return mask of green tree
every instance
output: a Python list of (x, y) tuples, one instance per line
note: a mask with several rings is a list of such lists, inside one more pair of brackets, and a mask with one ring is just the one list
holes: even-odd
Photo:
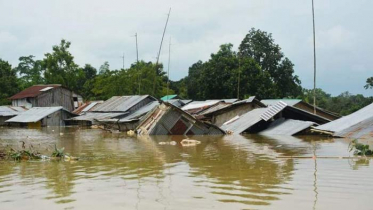
[(45, 70), (45, 77), (46, 83), (51, 84), (61, 84), (74, 90), (79, 92), (79, 88), (78, 84), (81, 73), (77, 64), (75, 64), (73, 55), (68, 51), (70, 47), (71, 43), (62, 39), (60, 45), (53, 46), (53, 53), (46, 53), (44, 58), (42, 62), (42, 66)]
[(10, 104), (10, 101), (7, 99), (19, 91), (18, 83), (17, 74), (15, 69), (12, 69), (11, 65), (6, 61), (0, 59), (0, 105)]
[(272, 34), (259, 30), (252, 28), (242, 41), (239, 47), (239, 54), (243, 57), (249, 57), (255, 60), (259, 65), (264, 72), (268, 72), (270, 76), (272, 81), (274, 82), (275, 90), (274, 94), (272, 97), (276, 98), (293, 97), (299, 97), (302, 93), (301, 85), (300, 87), (301, 82), (298, 77), (294, 75), (294, 66), (290, 60), (284, 56), (279, 45), (275, 43), (274, 39), (272, 38)]
[(15, 70), (19, 73), (20, 77), (20, 82), (22, 90), (23, 89), (33, 85), (40, 84), (44, 84), (45, 82), (43, 76), (42, 62), (39, 60), (34, 60), (34, 55), (29, 55), (31, 56), (23, 56), (19, 58), (19, 63)]

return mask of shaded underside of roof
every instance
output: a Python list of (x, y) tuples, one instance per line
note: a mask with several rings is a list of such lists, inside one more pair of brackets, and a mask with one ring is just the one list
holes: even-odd
[(257, 108), (238, 117), (237, 120), (234, 121), (227, 124), (224, 124), (221, 128), (226, 131), (230, 131), (234, 133), (238, 134), (243, 132), (252, 126), (256, 124), (262, 120), (261, 115), (267, 111), (267, 108)]
[(135, 120), (139, 120), (139, 119), (157, 106), (159, 105), (159, 102), (157, 101), (155, 101), (148, 104), (131, 114), (120, 119), (119, 122), (129, 122)]
[(321, 130), (334, 132), (337, 133), (356, 125), (364, 121), (369, 119), (373, 117), (373, 103), (351, 114), (338, 119), (323, 125), (317, 127), (317, 129)]
[(22, 112), (26, 111), (28, 109), (26, 109), (22, 107), (3, 106), (0, 106), (0, 116), (15, 116)]
[(143, 100), (149, 97), (149, 98), (153, 98), (155, 100), (154, 98), (148, 95), (135, 95), (133, 96), (114, 96), (103, 103), (98, 105), (94, 107), (91, 111), (98, 112), (125, 112)]
[(260, 132), (259, 134), (264, 135), (287, 135), (291, 136), (296, 134), (310, 127), (316, 123), (313, 122), (288, 119), (281, 118), (277, 120), (273, 122), (272, 122), (266, 130)]
[(179, 108), (180, 108), (191, 102), (191, 100), (187, 100), (175, 99), (170, 99), (172, 100), (167, 100), (167, 102)]
[(76, 117), (74, 117), (68, 120), (77, 121), (86, 121), (103, 120), (110, 119), (122, 116), (128, 113), (108, 113), (92, 112), (88, 112), (83, 115)]
[(37, 122), (51, 114), (57, 111), (64, 109), (62, 106), (57, 106), (59, 107), (34, 107), (24, 112), (23, 112), (16, 116), (6, 121), (7, 122), (29, 123), (33, 122)]
[(61, 87), (61, 85), (57, 84), (53, 84), (49, 85), (35, 85), (28, 88), (16, 94), (9, 98), (11, 100), (26, 98), (32, 98), (37, 96), (45, 92), (46, 91), (40, 91), (44, 89), (46, 90), (48, 90), (44, 88), (49, 88), (49, 90), (57, 87)]

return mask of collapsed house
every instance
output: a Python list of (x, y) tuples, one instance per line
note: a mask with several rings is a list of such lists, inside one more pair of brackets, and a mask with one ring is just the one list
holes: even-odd
[(189, 103), (181, 108), (184, 112), (185, 111), (194, 116), (200, 116), (201, 120), (205, 114), (221, 109), (228, 106), (237, 101), (239, 100), (235, 99), (221, 99), (219, 100), (214, 100), (198, 101), (194, 101)]
[(7, 123), (5, 121), (16, 116), (21, 113), (25, 111), (27, 111), (27, 109), (23, 107), (4, 106), (3, 106), (0, 106), (0, 126), (2, 125), (6, 125)]
[(312, 130), (317, 133), (322, 134), (330, 135), (335, 137), (356, 138), (369, 138), (373, 137), (373, 104), (371, 104), (349, 115), (342, 117), (341, 118), (323, 125), (319, 126)]
[(74, 116), (76, 115), (72, 113), (67, 110), (64, 107), (60, 106), (58, 107), (34, 107), (28, 110), (18, 114), (18, 115), (10, 119), (5, 121), (5, 122), (11, 124), (9, 125), (22, 126), (20, 127), (26, 126), (30, 128), (44, 127), (47, 126), (65, 126), (65, 120)]
[(218, 127), (209, 123), (201, 121), (197, 119), (192, 115), (169, 103), (163, 102), (148, 113), (140, 123), (136, 129), (137, 133), (141, 135), (143, 134), (148, 135), (221, 135), (226, 133)]
[[(267, 106), (270, 106), (275, 104), (279, 102), (280, 101), (284, 102), (289, 106), (294, 107), (313, 114), (314, 112), (314, 106), (299, 99), (266, 99), (260, 101)], [(328, 119), (332, 121), (337, 119), (341, 117), (337, 114), (321, 108), (317, 107), (316, 108), (316, 115)]]
[(219, 106), (214, 106), (200, 113), (200, 115), (203, 115), (203, 119), (202, 117), (199, 118), (210, 121), (211, 123), (220, 127), (221, 126), (226, 122), (236, 116), (239, 116), (244, 114), (257, 108), (266, 107), (265, 105), (255, 98), (255, 96), (250, 97), (250, 98), (232, 103)]
[(9, 98), (12, 102), (12, 106), (20, 107), (21, 106), (26, 108), (39, 107), (56, 107), (61, 106), (65, 109), (71, 112), (79, 107), (83, 102), (83, 98), (79, 95), (66, 87), (58, 84), (52, 84), (50, 85), (35, 85), (28, 88), (16, 94)]
[(96, 106), (99, 104), (103, 103), (105, 101), (88, 101), (86, 102), (82, 105), (73, 111), (74, 114), (81, 115), (85, 114), (85, 113), (90, 111)]
[(257, 108), (250, 111), (241, 115), (238, 115), (227, 121), (220, 127), (228, 133), (242, 134), (240, 133), (257, 133), (269, 135), (293, 135), (298, 134), (315, 126), (319, 124), (323, 124), (331, 121), (324, 118), (291, 106), (281, 101), (273, 105), (265, 108)]
[(123, 117), (127, 116), (131, 114), (152, 102), (158, 100), (153, 97), (149, 95), (136, 95), (132, 96), (114, 96), (109, 99), (103, 103), (97, 104), (88, 111), (81, 115), (68, 120), (73, 124), (85, 126), (90, 126), (94, 124), (100, 124), (100, 122), (104, 123), (106, 122), (117, 121)]

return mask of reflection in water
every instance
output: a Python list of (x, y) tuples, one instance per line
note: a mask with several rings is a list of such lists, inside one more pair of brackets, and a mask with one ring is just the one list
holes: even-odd
[[(355, 192), (347, 186), (335, 189), (333, 181), (326, 182), (322, 180), (339, 180), (332, 174), (342, 170), (344, 175), (351, 177), (347, 170), (371, 173), (369, 162), (345, 162), (345, 160), (329, 160), (325, 162), (318, 160), (302, 160), (278, 158), (280, 156), (298, 156), (314, 154), (321, 155), (346, 155), (348, 142), (330, 139), (325, 140), (308, 137), (297, 138), (280, 136), (270, 137), (252, 135), (244, 136), (196, 136), (192, 138), (203, 142), (195, 147), (182, 147), (179, 143), (185, 136), (142, 136), (130, 138), (123, 134), (111, 134), (100, 130), (69, 128), (46, 128), (41, 130), (13, 129), (0, 129), (0, 147), (18, 147), (21, 140), (33, 145), (44, 154), (50, 154), (55, 144), (59, 147), (65, 147), (66, 152), (82, 158), (75, 162), (39, 161), (22, 162), (2, 161), (0, 169), (0, 203), (1, 209), (19, 209), (15, 206), (22, 206), (22, 209), (34, 209), (38, 206), (43, 207), (63, 209), (180, 209), (249, 209), (272, 208), (297, 209), (297, 199), (304, 205), (313, 206), (313, 209), (324, 208), (329, 204), (318, 201), (325, 195), (329, 195), (331, 191)], [(177, 141), (177, 145), (158, 144), (166, 141)], [(327, 201), (340, 198), (331, 193), (332, 197), (321, 201)], [(364, 185), (367, 191), (373, 189), (372, 185)], [(310, 192), (314, 196), (307, 196)], [(337, 202), (343, 203), (344, 199)]]

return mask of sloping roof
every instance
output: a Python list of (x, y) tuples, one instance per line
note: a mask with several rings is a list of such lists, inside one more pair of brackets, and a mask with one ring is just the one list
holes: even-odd
[(233, 98), (235, 99), (224, 99), (220, 100), (223, 101), (227, 103), (233, 103), (238, 101), (240, 99)]
[(230, 103), (229, 103), (222, 102), (218, 103), (198, 113), (198, 115), (204, 115), (220, 110), (231, 105)]
[(264, 135), (287, 135), (291, 136), (296, 134), (316, 124), (313, 122), (288, 119), (281, 118), (270, 124), (270, 126), (265, 130), (260, 132), (259, 134)]
[(281, 101), (279, 101), (279, 102), (268, 107), (266, 112), (264, 112), (261, 116), (262, 119), (266, 121), (267, 121), (283, 110), (287, 105), (287, 104)]
[(177, 97), (177, 95), (168, 95), (164, 96), (160, 99), (163, 101), (167, 101), (171, 99), (175, 99), (173, 98)]
[(119, 122), (129, 122), (135, 120), (139, 120), (139, 118), (147, 113), (157, 106), (159, 105), (159, 103), (158, 101), (154, 101), (141, 108), (133, 113), (120, 119)]
[(373, 117), (373, 103), (351, 114), (323, 125), (317, 127), (317, 129), (322, 130), (335, 132), (339, 132), (341, 131), (357, 124), (372, 117)]
[(16, 116), (6, 121), (7, 122), (15, 122), (24, 123), (37, 122), (42, 119), (53, 113), (62, 109), (65, 109), (61, 106), (57, 106), (59, 107), (34, 107), (24, 112), (23, 112)]
[(228, 123), (222, 125), (221, 128), (226, 131), (230, 131), (234, 133), (238, 134), (243, 132), (252, 126), (256, 124), (262, 120), (261, 115), (267, 111), (267, 108), (258, 108), (239, 116), (237, 116), (236, 119)]
[(103, 101), (94, 101), (90, 102), (87, 102), (73, 111), (74, 114), (79, 114), (90, 111), (92, 108), (99, 104), (103, 103)]
[(183, 110), (188, 110), (202, 108), (206, 107), (206, 108), (216, 104), (220, 102), (220, 100), (209, 100), (207, 101), (194, 101), (181, 108)]
[(167, 102), (179, 108), (180, 108), (191, 102), (193, 100), (188, 100), (174, 99), (170, 99), (172, 100), (167, 100)]
[(297, 99), (265, 99), (260, 101), (262, 102), (262, 103), (268, 106), (274, 105), (275, 104), (279, 102), (280, 101), (284, 102), (288, 105), (290, 106), (294, 106), (302, 101), (303, 100)]
[(125, 112), (143, 100), (147, 98), (151, 98), (155, 101), (156, 99), (151, 96), (147, 95), (135, 95), (133, 96), (114, 96), (103, 103), (98, 105), (94, 107), (91, 111), (96, 112)]
[(0, 116), (15, 116), (22, 112), (26, 111), (28, 109), (26, 109), (22, 107), (3, 106), (0, 106)]
[(9, 98), (11, 100), (26, 98), (32, 98), (37, 96), (47, 91), (56, 87), (61, 87), (61, 85), (57, 84), (52, 84), (48, 85), (35, 85), (28, 88), (16, 94)]
[(334, 133), (334, 136), (338, 137), (353, 138), (353, 139), (358, 138), (372, 138), (373, 136), (373, 117), (371, 117), (358, 123), (350, 127), (338, 132)]
[(68, 120), (77, 121), (86, 121), (103, 120), (110, 119), (124, 115), (129, 113), (108, 113), (92, 112), (88, 112), (83, 115), (71, 118)]

